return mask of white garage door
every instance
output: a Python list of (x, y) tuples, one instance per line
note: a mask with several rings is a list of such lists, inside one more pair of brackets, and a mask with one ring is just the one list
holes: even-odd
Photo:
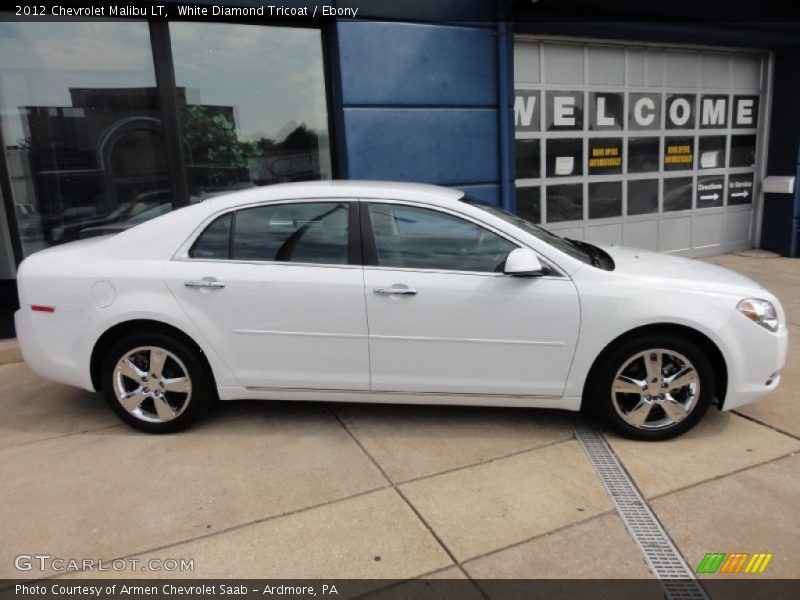
[(697, 256), (753, 247), (755, 210), (758, 206), (768, 73), (769, 55), (734, 51), (678, 49), (548, 41), (519, 38), (515, 41), (515, 113), (517, 212), (567, 237)]

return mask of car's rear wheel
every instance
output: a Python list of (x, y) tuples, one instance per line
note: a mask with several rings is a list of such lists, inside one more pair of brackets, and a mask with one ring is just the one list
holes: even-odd
[(124, 337), (111, 347), (103, 367), (103, 393), (112, 410), (124, 421), (135, 428), (150, 433), (166, 433), (180, 430), (188, 426), (204, 414), (215, 398), (213, 384), (195, 350), (173, 337), (156, 331), (135, 333)]
[(623, 342), (607, 354), (597, 368), (588, 390), (591, 402), (612, 429), (627, 437), (645, 440), (661, 440), (673, 437), (691, 429), (702, 417), (712, 401), (714, 392), (714, 371), (709, 359), (698, 345), (683, 336), (665, 334), (648, 336)]

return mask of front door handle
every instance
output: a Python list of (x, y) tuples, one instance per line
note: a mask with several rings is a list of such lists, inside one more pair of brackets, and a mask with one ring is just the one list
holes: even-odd
[(223, 288), (226, 286), (226, 282), (219, 281), (214, 278), (207, 277), (199, 280), (188, 280), (184, 282), (185, 287), (194, 288)]
[(403, 284), (396, 284), (392, 286), (387, 288), (374, 288), (374, 293), (384, 295), (416, 295), (418, 291)]

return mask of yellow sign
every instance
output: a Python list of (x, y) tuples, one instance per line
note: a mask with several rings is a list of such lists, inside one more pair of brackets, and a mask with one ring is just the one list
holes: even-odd
[(664, 165), (678, 164), (691, 164), (693, 161), (693, 152), (691, 144), (676, 144), (672, 145), (667, 145), (665, 148)]
[(620, 155), (620, 148), (616, 146), (609, 146), (605, 147), (597, 147), (591, 148), (591, 156), (589, 160), (589, 168), (605, 168), (620, 167), (622, 162), (622, 158)]

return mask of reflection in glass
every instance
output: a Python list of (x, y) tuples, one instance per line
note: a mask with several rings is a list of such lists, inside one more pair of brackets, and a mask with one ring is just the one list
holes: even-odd
[(628, 181), (627, 194), (627, 214), (631, 215), (650, 214), (658, 212), (658, 193), (659, 179), (646, 179), (644, 180), (632, 180)]
[(753, 167), (755, 164), (756, 148), (756, 135), (731, 135), (730, 160), (730, 167)]
[(692, 208), (693, 179), (690, 177), (680, 177), (676, 178), (664, 178), (663, 207), (664, 212), (687, 210)]
[(230, 238), (232, 219), (232, 212), (218, 218), (206, 228), (204, 232), (199, 236), (189, 252), (189, 256), (193, 258), (204, 259), (213, 259), (217, 260), (230, 258)]
[(546, 218), (548, 223), (583, 219), (583, 184), (563, 184), (547, 186), (546, 191)]
[(619, 217), (622, 213), (622, 181), (601, 181), (589, 184), (589, 219), (602, 219), (610, 217)]
[(323, 203), (280, 204), (246, 209), (237, 212), (233, 229), (233, 259), (243, 260), (329, 264), (346, 264), (348, 260), (348, 204), (331, 202)]
[(526, 220), (537, 224), (541, 222), (541, 191), (539, 187), (517, 187), (516, 192), (516, 213)]
[(659, 162), (660, 142), (658, 137), (649, 137), (645, 138), (628, 138), (628, 173), (659, 172)]
[(517, 247), (507, 240), (471, 222), (437, 211), (398, 205), (372, 203), (369, 207), (374, 233), (379, 265), (388, 267), (484, 272), (501, 272), (507, 255)]
[(622, 215), (622, 183), (618, 181), (613, 182), (594, 182), (589, 184), (589, 219), (616, 217)]
[(516, 171), (516, 178), (519, 179), (540, 177), (540, 139), (516, 139), (515, 149)]
[(12, 198), (24, 255), (51, 245), (127, 228), (127, 222), (148, 210), (171, 204), (171, 192), (166, 167), (164, 143), (147, 23), (134, 21), (118, 22), (98, 21), (90, 22), (33, 22), (0, 24), (0, 134), (12, 184)]
[(326, 179), (331, 177), (328, 123), (323, 67), (321, 32), (316, 29), (270, 27), (221, 23), (172, 22), (170, 29), (180, 117), (186, 148), (187, 177), (191, 195), (195, 199), (229, 190), (281, 182)]

